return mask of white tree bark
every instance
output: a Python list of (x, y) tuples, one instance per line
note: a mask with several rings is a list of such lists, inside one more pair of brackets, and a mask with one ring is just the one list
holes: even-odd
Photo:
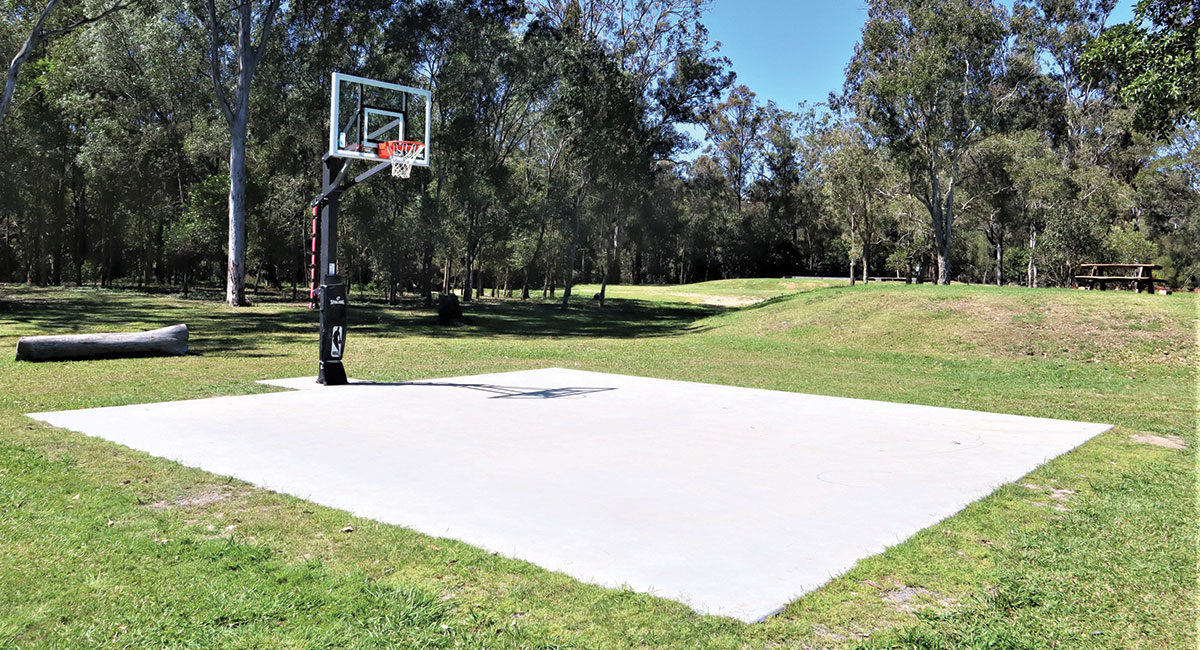
[[(248, 124), (248, 111), (240, 107), (234, 113), (231, 129), (231, 142), (229, 162), (230, 184), (228, 199), (228, 257), (226, 291), (226, 302), (231, 306), (245, 306), (246, 202), (246, 167), (245, 154)], [(238, 96), (243, 94), (239, 88)]]
[(262, 14), (262, 27), (258, 44), (254, 45), (252, 36), (253, 18), (252, 1), (247, 1), (237, 6), (237, 46), (236, 57), (237, 73), (234, 92), (234, 102), (230, 104), (225, 93), (219, 54), (221, 41), (221, 24), (217, 17), (215, 0), (208, 0), (208, 26), (210, 33), (210, 67), (217, 103), (230, 128), (231, 139), (229, 160), (230, 184), (228, 199), (229, 219), (226, 303), (232, 306), (245, 306), (246, 202), (246, 146), (248, 134), (249, 102), (252, 77), (268, 45), (271, 28), (281, 1), (272, 0)]

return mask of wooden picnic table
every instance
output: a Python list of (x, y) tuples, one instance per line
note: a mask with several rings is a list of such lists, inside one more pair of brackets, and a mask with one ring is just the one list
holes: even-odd
[[(1135, 263), (1131, 264), (1095, 263), (1080, 264), (1082, 274), (1074, 277), (1081, 285), (1085, 282), (1090, 289), (1106, 290), (1108, 284), (1129, 282), (1139, 292), (1144, 290), (1149, 293), (1154, 293), (1155, 289), (1154, 284), (1153, 271), (1162, 269), (1162, 265)], [(1127, 273), (1120, 275), (1114, 273), (1121, 271), (1137, 271), (1134, 275)]]

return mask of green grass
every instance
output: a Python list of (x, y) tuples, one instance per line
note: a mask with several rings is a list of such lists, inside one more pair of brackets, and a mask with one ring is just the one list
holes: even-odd
[[(628, 299), (705, 304), (728, 307), (742, 306), (785, 295), (845, 284), (845, 280), (818, 278), (796, 278), (792, 279), (737, 279), (705, 282), (686, 285), (609, 285), (606, 290), (606, 298), (619, 299)], [(600, 291), (600, 285), (579, 285), (573, 291), (586, 301)]]
[[(589, 300), (564, 313), (550, 305), (486, 300), (467, 306), (477, 325), (443, 329), (426, 310), (355, 304), (347, 363), (352, 377), (397, 380), (554, 366), (1112, 423), (1117, 427), (793, 602), (785, 611), (760, 626), (695, 614), (683, 605), (630, 591), (603, 589), (456, 542), (383, 525), (31, 421), (23, 413), (265, 391), (253, 380), (314, 374), (315, 315), (292, 304), (268, 303), (247, 309), (125, 292), (0, 287), (0, 347), (12, 350), (19, 335), (190, 324), (194, 354), (181, 358), (30, 364), (0, 358), (0, 648), (967, 648), (1186, 648), (1197, 644), (1197, 304), (1195, 297), (958, 286), (824, 287), (812, 281), (749, 280), (674, 287), (610, 287), (613, 300), (602, 310)], [(770, 298), (738, 309), (713, 306), (707, 296)], [(1185, 443), (1184, 450), (1137, 442), (1139, 435)]]

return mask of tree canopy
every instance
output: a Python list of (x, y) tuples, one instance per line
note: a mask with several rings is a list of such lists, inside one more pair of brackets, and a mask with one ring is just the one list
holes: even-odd
[(1139, 0), (1135, 8), (1135, 16), (1133, 22), (1115, 26), (1088, 44), (1083, 63), (1095, 77), (1111, 76), (1116, 80), (1121, 98), (1137, 105), (1137, 123), (1140, 128), (1157, 135), (1166, 135), (1183, 122), (1200, 120), (1200, 6), (1193, 0)]

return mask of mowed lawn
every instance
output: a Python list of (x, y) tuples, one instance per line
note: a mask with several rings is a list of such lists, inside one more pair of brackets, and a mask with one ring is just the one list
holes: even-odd
[[(834, 281), (755, 280), (670, 287), (613, 287), (603, 310), (590, 300), (594, 287), (580, 287), (578, 305), (565, 313), (548, 304), (485, 300), (468, 306), (476, 325), (442, 329), (429, 311), (353, 302), (347, 370), (364, 379), (403, 380), (553, 366), (1109, 423), (1116, 428), (804, 596), (762, 625), (697, 615), (681, 604), (630, 591), (603, 589), (465, 545), (373, 522), (32, 421), (23, 413), (268, 391), (253, 380), (315, 374), (315, 314), (298, 305), (268, 302), (238, 311), (215, 303), (121, 292), (0, 287), (0, 397), (0, 648), (1163, 648), (1197, 646), (1197, 297), (968, 286), (843, 285)], [(193, 355), (181, 358), (31, 364), (12, 361), (11, 351), (21, 335), (150, 328), (180, 322), (191, 326)], [(353, 416), (324, 420), (314, 413), (313, 427), (353, 427)], [(746, 297), (738, 308), (707, 297)]]

